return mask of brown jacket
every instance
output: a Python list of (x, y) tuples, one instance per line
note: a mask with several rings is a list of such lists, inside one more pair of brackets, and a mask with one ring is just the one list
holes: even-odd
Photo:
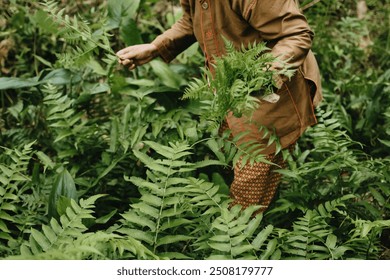
[[(162, 58), (168, 63), (197, 40), (205, 55), (207, 64), (211, 65), (214, 56), (220, 56), (225, 53), (223, 37), (234, 43), (236, 47), (246, 46), (250, 43), (264, 41), (271, 47), (274, 55), (288, 60), (292, 68), (297, 69), (296, 73), (290, 81), (286, 81), (277, 93), (280, 97), (279, 101), (275, 103), (263, 101), (249, 122), (245, 117), (236, 118), (229, 114), (227, 121), (233, 135), (243, 131), (251, 132), (243, 141), (254, 140), (266, 143), (268, 139), (262, 139), (263, 135), (258, 126), (263, 125), (276, 132), (284, 148), (296, 141), (307, 127), (316, 123), (313, 107), (322, 100), (320, 77), (318, 67), (313, 54), (310, 50), (313, 36), (305, 18), (299, 10), (294, 0), (180, 0), (184, 14), (171, 28), (155, 39), (152, 43), (156, 45)], [(273, 145), (265, 149), (264, 153), (269, 153), (275, 151), (275, 146)]]

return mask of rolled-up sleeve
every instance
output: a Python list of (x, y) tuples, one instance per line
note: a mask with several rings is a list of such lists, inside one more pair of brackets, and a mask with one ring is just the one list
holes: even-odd
[(272, 52), (275, 56), (288, 61), (291, 68), (296, 69), (302, 65), (305, 58), (311, 47), (312, 41), (314, 34), (311, 30), (304, 15), (299, 10), (294, 0), (254, 0), (249, 1), (244, 12), (244, 16), (247, 21), (254, 28), (259, 31), (262, 38), (267, 41), (276, 42), (272, 48)]
[(175, 58), (179, 54), (193, 44), (196, 40), (194, 34), (192, 21), (190, 13), (190, 8), (188, 0), (181, 0), (180, 2), (183, 10), (183, 14), (181, 18), (169, 29), (162, 34), (157, 37), (152, 42), (157, 48), (160, 55), (165, 62), (169, 62)]

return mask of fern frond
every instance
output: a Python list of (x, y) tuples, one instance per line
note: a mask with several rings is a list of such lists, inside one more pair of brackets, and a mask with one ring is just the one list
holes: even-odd
[(62, 35), (66, 43), (71, 46), (71, 51), (58, 56), (62, 65), (70, 68), (75, 65), (81, 66), (87, 64), (93, 56), (101, 50), (105, 53), (106, 57), (105, 60), (108, 65), (112, 65), (116, 62), (115, 53), (112, 49), (109, 42), (109, 35), (103, 27), (99, 32), (94, 32), (91, 28), (88, 22), (82, 19), (78, 19), (76, 16), (70, 17), (65, 14), (65, 9), (59, 9), (56, 1), (48, 0), (44, 0), (41, 4), (44, 10), (58, 26), (59, 31)]
[(234, 137), (232, 139), (229, 129), (225, 130), (223, 134), (219, 136), (219, 133), (206, 141), (206, 145), (214, 154), (220, 162), (221, 164), (228, 165), (237, 166), (238, 163), (241, 166), (245, 166), (245, 164), (252, 164), (261, 162), (273, 165), (273, 163), (266, 159), (265, 155), (263, 154), (263, 150), (270, 145), (275, 145), (276, 153), (280, 152), (281, 146), (275, 134), (271, 132), (265, 127), (260, 127), (259, 131), (263, 134), (264, 139), (268, 139), (268, 143), (264, 144), (254, 140), (246, 140), (245, 137), (249, 135), (251, 131), (246, 131), (239, 133)]
[(88, 228), (85, 226), (84, 221), (90, 219), (94, 219), (93, 212), (95, 201), (105, 195), (97, 195), (84, 199), (80, 199), (79, 204), (73, 200), (59, 220), (52, 219), (48, 225), (42, 225), (42, 230), (32, 228), (29, 240), (24, 242), (21, 246), (20, 255), (12, 256), (7, 259), (75, 259), (79, 260), (86, 259), (157, 259), (157, 257), (137, 240), (129, 236), (126, 237), (113, 233), (109, 230), (105, 231), (87, 232)]
[[(204, 236), (197, 245), (201, 247), (202, 249), (211, 248), (212, 252), (207, 258), (210, 259), (256, 259), (260, 258), (267, 259), (271, 257), (274, 253), (276, 251), (275, 240), (269, 240), (269, 236), (273, 230), (271, 226), (264, 229), (256, 235), (255, 234), (259, 227), (262, 217), (261, 215), (258, 215), (253, 218), (253, 214), (260, 208), (257, 206), (251, 206), (242, 211), (240, 206), (236, 205), (230, 209), (226, 205), (220, 210), (220, 215), (211, 223), (211, 232), (206, 240)], [(256, 252), (263, 252), (262, 256), (258, 256)], [(266, 249), (261, 249), (263, 244), (266, 244)]]
[(343, 245), (350, 249), (353, 253), (353, 258), (370, 260), (371, 259), (378, 259), (381, 250), (380, 248), (381, 246), (379, 238), (382, 232), (386, 229), (390, 229), (390, 220), (381, 220), (371, 221), (359, 219), (352, 220), (354, 227), (350, 233), (350, 237)]
[(82, 118), (83, 112), (77, 112), (74, 108), (74, 100), (65, 95), (56, 87), (50, 84), (49, 84), (44, 87), (43, 91), (46, 95), (44, 98), (44, 103), (47, 107), (47, 111), (46, 113), (49, 126), (53, 128), (57, 135), (54, 141), (54, 143), (61, 141), (75, 134), (74, 129), (76, 129)]
[[(75, 240), (73, 249), (67, 248), (68, 254), (77, 253), (77, 259), (95, 259), (116, 260), (121, 259), (125, 260), (134, 259), (157, 259), (159, 258), (155, 255), (138, 241), (130, 236), (125, 237), (114, 233), (102, 231), (96, 231), (98, 232), (84, 234), (79, 238)], [(77, 248), (83, 248), (82, 252)]]
[(300, 218), (294, 223), (293, 228), (294, 229), (291, 235), (287, 240), (287, 243), (289, 247), (286, 251), (292, 258), (305, 259), (326, 259), (330, 256), (327, 247), (324, 245), (325, 241), (325, 237), (332, 233), (332, 232), (325, 222), (323, 218), (319, 216), (312, 210), (308, 210), (305, 215), (306, 216)]
[[(228, 55), (231, 54), (233, 54), (236, 50), (232, 41), (229, 41), (226, 37), (222, 36), (222, 38), (224, 42), (225, 48)], [(243, 50), (245, 50), (244, 46), (242, 46)]]
[(190, 82), (189, 81), (188, 85), (184, 91), (184, 95), (181, 97), (184, 99), (204, 99), (207, 97), (204, 95), (209, 95), (208, 86), (204, 79), (199, 79), (195, 78)]
[(293, 230), (286, 235), (287, 237), (284, 249), (288, 256), (287, 258), (300, 259), (341, 259), (345, 257), (345, 253), (353, 249), (346, 243), (340, 244), (337, 236), (332, 232), (334, 230), (328, 221), (336, 218), (334, 213), (340, 214), (346, 221), (351, 219), (345, 210), (346, 206), (345, 201), (355, 197), (352, 195), (346, 195), (346, 196), (320, 204), (315, 210), (307, 210), (304, 216), (293, 223)]
[(150, 231), (143, 236), (137, 234), (136, 238), (142, 242), (146, 242), (155, 254), (160, 247), (164, 247), (172, 243), (179, 243), (186, 242), (194, 238), (189, 235), (175, 234), (172, 230), (175, 226), (188, 224), (190, 222), (183, 216), (187, 209), (182, 206), (184, 198), (190, 190), (186, 187), (188, 180), (179, 176), (182, 174), (195, 170), (194, 164), (186, 162), (184, 159), (192, 154), (190, 146), (186, 144), (178, 143), (172, 143), (168, 146), (149, 141), (144, 142), (155, 152), (160, 159), (154, 159), (139, 151), (134, 150), (134, 154), (149, 168), (148, 176), (149, 180), (133, 177), (127, 179), (138, 187), (141, 194), (139, 202), (131, 205), (131, 209), (127, 212), (123, 214), (122, 227), (118, 232), (125, 233), (136, 233), (146, 227)]
[(25, 242), (22, 246), (21, 251), (24, 257), (29, 258), (36, 258), (33, 256), (38, 255), (46, 252), (60, 250), (63, 244), (71, 244), (75, 238), (79, 237), (88, 229), (83, 223), (83, 219), (93, 219), (92, 214), (95, 200), (102, 196), (101, 195), (97, 195), (86, 200), (80, 199), (80, 205), (73, 200), (71, 200), (70, 206), (60, 218), (59, 222), (55, 219), (51, 219), (50, 225), (42, 225), (42, 232), (35, 229), (31, 229), (31, 234), (28, 242)]
[[(0, 239), (12, 241), (20, 234), (20, 232), (14, 233), (12, 229), (10, 228), (11, 224), (18, 225), (17, 213), (18, 215), (17, 205), (21, 203), (21, 197), (23, 194), (23, 187), (27, 184), (31, 182), (28, 167), (33, 154), (32, 146), (36, 143), (34, 142), (24, 145), (22, 149), (17, 148), (11, 149), (4, 147), (0, 147), (0, 149), (4, 151), (0, 157)], [(24, 228), (22, 224), (20, 228)]]
[(190, 203), (201, 211), (204, 215), (209, 214), (217, 213), (221, 211), (222, 207), (222, 203), (225, 199), (224, 200), (225, 196), (219, 192), (219, 187), (210, 182), (207, 182), (201, 179), (189, 178), (188, 179), (188, 186), (189, 194), (191, 197)]

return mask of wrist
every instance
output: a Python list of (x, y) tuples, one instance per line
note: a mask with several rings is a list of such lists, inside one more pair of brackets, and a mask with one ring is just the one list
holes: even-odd
[(152, 43), (150, 43), (151, 49), (151, 56), (154, 58), (158, 57), (160, 55), (158, 49), (156, 45)]

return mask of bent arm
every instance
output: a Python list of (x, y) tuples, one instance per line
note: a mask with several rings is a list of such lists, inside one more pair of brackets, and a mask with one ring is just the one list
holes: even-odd
[(193, 44), (196, 40), (195, 35), (194, 37), (193, 27), (188, 0), (182, 0), (180, 1), (183, 11), (183, 16), (169, 29), (152, 41), (152, 44), (156, 46), (160, 55), (165, 62), (169, 62), (175, 58), (179, 54)]
[(244, 16), (251, 26), (260, 32), (261, 37), (266, 41), (275, 42), (272, 48), (272, 53), (283, 60), (288, 60), (289, 66), (293, 69), (297, 69), (302, 65), (311, 47), (314, 34), (311, 30), (304, 16), (299, 10), (294, 0), (251, 0), (248, 4), (244, 12)]

